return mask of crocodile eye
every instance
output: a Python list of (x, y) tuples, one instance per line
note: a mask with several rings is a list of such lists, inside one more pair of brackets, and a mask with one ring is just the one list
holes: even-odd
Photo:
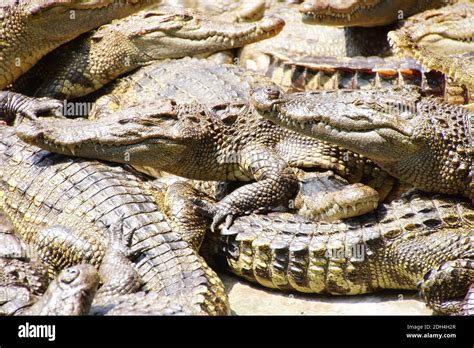
[(75, 268), (71, 268), (66, 270), (65, 270), (61, 278), (61, 282), (68, 284), (74, 281), (79, 275), (79, 270)]
[(278, 99), (280, 96), (280, 91), (271, 87), (267, 87), (266, 89), (265, 87), (265, 92), (269, 99)]

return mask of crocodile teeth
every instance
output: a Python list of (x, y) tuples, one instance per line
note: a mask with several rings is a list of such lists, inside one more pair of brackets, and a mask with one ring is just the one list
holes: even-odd
[(75, 146), (73, 145), (69, 145), (68, 148), (72, 154), (74, 157), (75, 155)]

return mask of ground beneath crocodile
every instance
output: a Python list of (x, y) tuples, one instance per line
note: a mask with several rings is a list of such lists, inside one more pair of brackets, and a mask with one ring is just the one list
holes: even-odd
[(285, 293), (265, 289), (260, 286), (247, 282), (226, 273), (218, 274), (223, 281), (229, 296), (230, 306), (234, 315), (431, 315), (432, 313), (418, 297), (417, 292), (401, 291), (385, 291), (373, 294), (354, 296), (332, 296), (310, 295), (291, 293)]

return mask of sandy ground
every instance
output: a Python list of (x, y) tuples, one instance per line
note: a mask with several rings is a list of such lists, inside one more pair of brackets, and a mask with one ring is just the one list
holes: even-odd
[(283, 293), (279, 291), (268, 290), (258, 285), (247, 282), (227, 273), (219, 273), (224, 283), (229, 296), (230, 306), (234, 315), (431, 315), (432, 313), (418, 297), (417, 292), (399, 291), (385, 291), (374, 294), (354, 296), (334, 296), (312, 295), (293, 293)]

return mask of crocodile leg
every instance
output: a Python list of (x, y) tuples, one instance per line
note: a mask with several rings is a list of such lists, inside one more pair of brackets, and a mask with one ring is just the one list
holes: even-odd
[(209, 228), (210, 221), (202, 217), (197, 206), (189, 198), (198, 197), (212, 205), (215, 201), (207, 198), (202, 192), (196, 189), (190, 184), (186, 182), (177, 182), (172, 184), (165, 190), (158, 190), (157, 193), (165, 192), (157, 198), (158, 203), (168, 218), (169, 222), (172, 226), (174, 231), (178, 232), (186, 242), (190, 244), (194, 250), (199, 251), (200, 247), (205, 235)]
[(200, 206), (205, 214), (213, 217), (213, 221), (211, 225), (211, 230), (215, 231), (216, 227), (225, 221), (225, 226), (228, 228), (236, 217), (253, 212), (261, 212), (276, 207), (280, 204), (287, 204), (288, 200), (297, 193), (298, 185), (298, 180), (293, 170), (278, 156), (269, 149), (262, 145), (258, 144), (248, 146), (242, 150), (239, 164), (241, 169), (257, 180), (257, 182), (239, 188), (217, 203), (210, 205), (202, 200), (196, 198), (195, 203)]
[(436, 312), (442, 314), (458, 314), (463, 313), (463, 299), (468, 292), (469, 287), (474, 281), (474, 261), (471, 259), (459, 259), (461, 260), (450, 261), (445, 263), (436, 269), (430, 271), (425, 275), (423, 280), (420, 284), (421, 293), (428, 305)]
[(39, 230), (36, 236), (31, 236), (31, 240), (26, 241), (31, 245), (32, 243), (43, 261), (50, 266), (50, 276), (53, 277), (63, 269), (71, 265), (85, 263), (98, 264), (102, 259), (105, 252), (104, 246), (95, 242), (96, 234), (92, 232), (93, 237), (86, 235), (77, 233), (63, 226), (57, 225), (49, 227), (45, 227)]
[(47, 98), (31, 98), (17, 93), (5, 91), (0, 91), (0, 118), (5, 118), (7, 123), (13, 123), (16, 118), (19, 123), (22, 117), (26, 117), (30, 119), (35, 119), (38, 115), (51, 113), (57, 117), (61, 117), (62, 103), (60, 101)]
[[(132, 234), (129, 234), (126, 241), (124, 237), (123, 226), (123, 222), (119, 222), (111, 225), (109, 229), (108, 242), (99, 267), (99, 275), (102, 285), (99, 292), (103, 295), (127, 294), (135, 291), (142, 285), (140, 277), (136, 269), (130, 259), (135, 256), (138, 256), (142, 248), (130, 248)], [(36, 244), (40, 254), (45, 262), (56, 266), (50, 270), (52, 275), (56, 274), (59, 270), (68, 265), (76, 263), (86, 263), (93, 262), (93, 256), (103, 252), (102, 247), (90, 241), (79, 234), (61, 226), (53, 226), (44, 229), (38, 233), (39, 236)], [(68, 253), (73, 256), (68, 258)], [(87, 248), (83, 247), (87, 244)]]
[(131, 293), (139, 289), (142, 284), (141, 279), (136, 269), (130, 259), (137, 256), (141, 250), (133, 250), (129, 247), (132, 235), (130, 234), (127, 241), (124, 240), (123, 222), (111, 225), (108, 247), (103, 259), (99, 268), (99, 275), (103, 285), (100, 287), (99, 294), (104, 295), (126, 294)]

